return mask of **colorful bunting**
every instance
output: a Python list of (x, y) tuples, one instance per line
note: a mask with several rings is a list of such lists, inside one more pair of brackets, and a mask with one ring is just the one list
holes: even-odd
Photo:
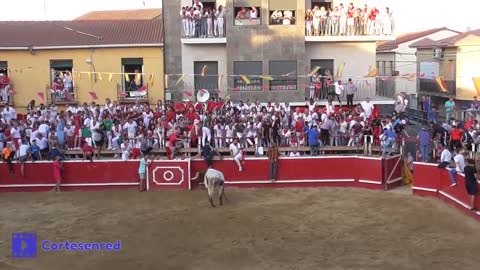
[[(154, 79), (155, 75), (156, 74), (152, 73), (149, 78), (148, 83), (150, 86), (154, 86)], [(168, 88), (168, 75), (166, 75), (166, 79), (165, 81), (166, 83), (165, 82), (166, 86), (164, 87)]]
[(375, 67), (370, 66), (369, 68), (369, 72), (368, 73), (365, 77), (376, 77), (377, 75), (377, 68)]
[(43, 102), (45, 102), (45, 97), (43, 92), (37, 92), (37, 94), (40, 98), (42, 101)]
[(190, 97), (194, 96), (193, 95), (189, 90), (184, 90), (182, 91), (183, 95)]
[(475, 88), (477, 93), (477, 96), (480, 96), (480, 77), (473, 77), (472, 79), (474, 83)]
[(206, 65), (204, 65), (201, 71), (201, 76), (205, 76), (206, 73), (208, 69), (208, 66)]
[(311, 70), (311, 71), (307, 76), (311, 77), (315, 75), (321, 68), (320, 66), (316, 66), (316, 67)]
[(91, 80), (91, 72), (87, 72), (88, 79)]
[(102, 73), (98, 73), (97, 76), (98, 74), (98, 80), (102, 81)]
[(272, 81), (273, 79), (273, 77), (269, 76), (260, 76), (260, 78), (263, 78), (261, 79)]
[(441, 91), (446, 93), (447, 91), (448, 93), (448, 89), (446, 83), (444, 79), (444, 77), (435, 77), (435, 81), (439, 87)]
[(345, 65), (346, 65), (345, 61), (344, 63), (339, 64), (337, 70), (337, 76), (335, 76), (339, 78), (343, 76), (343, 71)]
[(248, 85), (251, 84), (251, 80), (245, 75), (240, 75), (240, 76), (244, 82)]
[(126, 82), (130, 82), (130, 77), (128, 73), (125, 73), (124, 76), (125, 76), (125, 80)]
[(108, 76), (108, 81), (112, 81), (113, 77), (113, 73), (109, 73)]
[(90, 95), (93, 100), (97, 100), (98, 98), (95, 92), (89, 92)]
[(141, 82), (141, 75), (140, 73), (136, 73), (134, 79), (135, 84), (139, 85)]
[(182, 80), (183, 82), (183, 80), (185, 76), (183, 73), (181, 76), (177, 81), (175, 85), (175, 88)]

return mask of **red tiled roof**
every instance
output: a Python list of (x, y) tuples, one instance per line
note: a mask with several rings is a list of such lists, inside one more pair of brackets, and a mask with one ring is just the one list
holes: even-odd
[(480, 36), (480, 29), (476, 29), (478, 30), (474, 30), (466, 32), (440, 40), (436, 41), (423, 39), (410, 45), (410, 47), (415, 48), (422, 48), (443, 47), (451, 47), (455, 46), (457, 42), (470, 35), (473, 35)]
[(41, 47), (54, 47), (87, 46), (91, 47), (108, 45), (115, 46), (130, 45), (137, 44), (154, 45), (163, 44), (163, 29), (161, 20), (87, 20), (83, 21), (0, 21), (0, 48), (17, 47), (31, 47), (41, 49)]
[(445, 30), (460, 33), (462, 33), (445, 27), (441, 27), (443, 28), (436, 28), (428, 30), (403, 34), (397, 37), (398, 38), (392, 41), (388, 41), (379, 43), (377, 47), (377, 51), (387, 51), (395, 49), (401, 44), (404, 43), (414, 40)]
[(162, 15), (162, 9), (138, 9), (136, 10), (115, 10), (95, 11), (89, 12), (75, 19), (76, 20), (140, 20), (144, 19), (147, 20), (154, 19)]

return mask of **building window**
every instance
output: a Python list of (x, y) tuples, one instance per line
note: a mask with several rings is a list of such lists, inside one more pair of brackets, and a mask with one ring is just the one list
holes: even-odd
[(269, 61), (269, 70), (270, 76), (274, 79), (270, 81), (270, 90), (297, 90), (297, 61), (295, 60), (291, 61), (287, 60), (288, 61)]
[(324, 7), (326, 11), (327, 10), (332, 7), (332, 2), (327, 0), (312, 0), (311, 2), (311, 6), (312, 10), (316, 5), (319, 8)]
[(73, 60), (50, 60), (50, 77), (51, 85), (50, 83), (51, 94), (51, 98), (53, 102), (72, 102), (75, 100), (74, 91), (74, 84), (72, 72), (73, 70)]
[(218, 88), (218, 61), (198, 61), (194, 63), (194, 83), (195, 95), (198, 90), (209, 90), (209, 92), (215, 92)]
[(297, 1), (287, 1), (269, 0), (269, 17), (270, 15), (269, 24), (272, 25), (293, 25), (296, 23), (296, 19)]
[(261, 77), (262, 73), (262, 61), (235, 61), (234, 64), (234, 75), (235, 73), (234, 82), (234, 88), (240, 91), (262, 91), (263, 81)]
[(234, 25), (239, 26), (244, 26), (261, 25), (261, 0), (234, 0)]
[(143, 67), (143, 58), (124, 58), (121, 60), (122, 68), (122, 73), (124, 74), (122, 82), (122, 89), (125, 94), (124, 98), (138, 98), (142, 96), (146, 95), (146, 91), (138, 91), (144, 86)]
[(8, 76), (8, 62), (6, 61), (0, 61), (0, 74), (4, 74), (4, 75)]
[(216, 0), (201, 0), (203, 1), (197, 0), (193, 0), (192, 3), (192, 7), (197, 7), (198, 5), (203, 6), (203, 9), (205, 10), (212, 9), (210, 10), (215, 10), (216, 8)]

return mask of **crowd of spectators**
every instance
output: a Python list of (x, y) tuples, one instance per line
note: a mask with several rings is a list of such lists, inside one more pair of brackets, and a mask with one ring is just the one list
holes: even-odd
[(373, 135), (375, 143), (384, 145), (384, 154), (390, 154), (396, 136), (402, 133), (404, 122), (397, 116), (378, 119), (378, 111), (369, 99), (355, 106), (334, 106), (330, 100), (327, 106), (319, 107), (312, 99), (302, 107), (292, 107), (287, 103), (267, 103), (262, 105), (258, 100), (254, 102), (234, 102), (228, 99), (214, 99), (204, 103), (188, 101), (164, 104), (160, 101), (154, 106), (137, 103), (130, 105), (120, 104), (106, 99), (103, 105), (95, 103), (69, 106), (65, 111), (59, 110), (55, 104), (37, 106), (33, 99), (28, 106), (26, 115), (18, 115), (13, 107), (6, 106), (1, 113), (0, 130), (0, 148), (5, 149), (3, 157), (5, 161), (54, 159), (66, 150), (80, 150), (86, 159), (101, 158), (102, 149), (113, 150), (124, 159), (137, 159), (157, 148), (164, 149), (170, 159), (181, 158), (180, 148), (197, 148), (199, 154), (204, 146), (210, 145), (214, 148), (229, 148), (232, 156), (239, 160), (244, 157), (243, 148), (254, 148), (256, 154), (260, 154), (274, 141), (279, 146), (291, 146), (290, 151), (282, 154), (293, 156), (305, 155), (306, 151), (297, 149), (303, 146), (312, 148), (309, 154), (316, 155), (320, 146), (359, 146), (363, 144), (363, 135)]
[(202, 3), (196, 0), (195, 3), (191, 6), (182, 7), (180, 14), (181, 18), (182, 34), (182, 38), (196, 38), (219, 37), (225, 37), (225, 15), (227, 11), (226, 7), (220, 5), (215, 9), (204, 7)]
[(337, 6), (328, 9), (323, 6), (320, 7), (316, 6), (306, 11), (305, 20), (306, 36), (352, 36), (375, 35), (392, 35), (394, 32), (394, 22), (392, 12), (387, 6), (384, 11), (379, 11), (375, 6), (369, 7), (365, 4), (363, 8), (359, 7), (355, 7), (352, 2), (346, 8), (342, 3)]

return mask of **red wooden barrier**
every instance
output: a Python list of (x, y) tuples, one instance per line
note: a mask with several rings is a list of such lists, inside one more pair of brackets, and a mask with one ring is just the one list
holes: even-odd
[[(470, 199), (466, 191), (464, 175), (460, 174), (456, 176), (457, 186), (451, 187), (449, 175), (447, 169), (439, 169), (436, 164), (418, 163), (414, 163), (414, 169), (413, 194), (425, 196), (436, 197), (456, 207), (462, 211), (480, 220), (480, 212), (475, 213), (468, 210), (470, 206)], [(480, 209), (480, 199), (477, 198), (475, 205), (477, 209)]]

